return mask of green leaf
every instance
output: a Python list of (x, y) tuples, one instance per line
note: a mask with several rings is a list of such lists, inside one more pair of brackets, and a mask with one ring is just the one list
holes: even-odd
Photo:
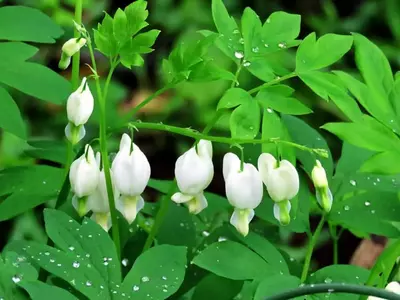
[(60, 26), (55, 23), (51, 18), (39, 10), (33, 8), (21, 6), (5, 6), (0, 8), (0, 40), (25, 41), (43, 43), (52, 43), (64, 33)]
[(108, 283), (110, 290), (114, 288), (111, 284), (112, 282), (117, 283), (121, 282), (121, 272), (115, 247), (108, 235), (98, 224), (91, 220), (87, 219), (80, 225), (63, 212), (52, 209), (46, 209), (44, 212), (46, 233), (60, 249), (66, 252), (73, 250), (74, 254), (84, 258), (84, 262), (89, 264), (95, 269), (106, 284)]
[(200, 281), (195, 288), (194, 293), (191, 299), (194, 300), (215, 299), (222, 300), (229, 300), (233, 299), (240, 291), (242, 287), (243, 282), (231, 280), (229, 279), (217, 276), (214, 274), (209, 274)]
[(315, 159), (318, 159), (324, 167), (329, 178), (333, 172), (333, 160), (328, 146), (326, 142), (322, 136), (316, 130), (300, 119), (292, 116), (283, 115), (282, 118), (283, 121), (286, 125), (291, 136), (294, 142), (298, 143), (311, 148), (316, 148), (325, 149), (328, 153), (328, 158), (316, 157), (309, 153), (304, 151), (296, 150), (296, 154), (297, 158), (301, 161), (303, 165), (305, 170), (310, 174), (315, 164)]
[[(278, 294), (287, 290), (295, 288), (300, 286), (300, 279), (294, 276), (288, 275), (277, 275), (270, 277), (268, 277), (261, 281), (257, 288), (254, 298), (256, 300), (266, 299), (264, 297), (272, 296)], [(301, 299), (299, 298), (293, 298), (296, 299)]]
[(25, 154), (31, 157), (50, 161), (55, 162), (62, 164), (66, 164), (67, 151), (66, 146), (64, 141), (50, 140), (32, 140), (27, 143), (32, 147), (24, 151)]
[[(398, 215), (400, 212), (400, 201), (395, 193), (381, 192), (369, 192), (357, 195), (348, 198), (334, 201), (330, 215), (331, 220), (346, 228), (352, 229), (366, 233), (370, 233), (387, 236), (388, 237), (398, 237), (400, 232), (399, 228), (392, 222), (398, 222)], [(358, 183), (355, 179), (353, 182)]]
[(328, 123), (322, 126), (322, 128), (336, 135), (343, 140), (357, 146), (376, 151), (398, 151), (400, 145), (400, 141), (396, 135), (389, 129), (374, 119), (368, 116), (364, 116), (363, 120), (355, 123)]
[(262, 24), (258, 15), (250, 8), (246, 7), (243, 13), (241, 21), (242, 31), (244, 42), (244, 52), (246, 60), (251, 60), (251, 58), (259, 53), (262, 39), (261, 34)]
[(124, 9), (128, 23), (127, 28), (127, 30), (130, 36), (134, 35), (142, 29), (148, 25), (148, 23), (144, 21), (146, 20), (148, 16), (148, 12), (146, 8), (147, 6), (147, 2), (142, 0), (138, 0), (134, 2), (133, 2)]
[(155, 42), (158, 36), (161, 31), (159, 30), (151, 30), (147, 32), (136, 35), (132, 41), (132, 45), (131, 46), (136, 52), (141, 53), (149, 53), (153, 51), (151, 48)]
[(296, 72), (303, 73), (312, 70), (322, 69), (334, 63), (343, 57), (343, 55), (349, 51), (353, 43), (353, 39), (351, 36), (347, 36), (334, 34), (327, 34), (316, 40), (316, 36), (315, 33), (311, 33), (303, 40), (298, 49), (296, 55)]
[[(320, 269), (311, 275), (308, 280), (310, 284), (325, 283), (341, 283), (363, 285), (366, 281), (369, 275), (369, 270), (356, 266), (352, 265), (333, 265)], [(326, 295), (321, 294), (321, 298), (322, 296), (329, 297), (329, 299), (342, 299), (346, 300), (355, 299), (359, 299), (358, 295), (342, 293), (341, 294), (329, 293), (324, 294)]]
[(361, 73), (367, 85), (375, 97), (383, 101), (389, 93), (393, 85), (393, 74), (389, 63), (382, 51), (374, 44), (361, 34), (353, 33), (355, 48), (355, 57), (357, 66)]
[(280, 48), (279, 43), (288, 44), (299, 36), (300, 30), (301, 16), (296, 14), (291, 14), (281, 11), (276, 12), (272, 13), (264, 24), (262, 29), (265, 42), (271, 45), (275, 45)]
[(113, 23), (113, 33), (115, 38), (120, 45), (123, 45), (130, 37), (128, 30), (128, 21), (124, 11), (119, 8), (118, 8), (114, 16)]
[(239, 280), (258, 279), (270, 271), (271, 271), (266, 262), (259, 256), (244, 246), (238, 243), (230, 241), (225, 241), (212, 244), (195, 257), (192, 262), (196, 265), (213, 273), (219, 276), (235, 280)]
[(0, 127), (9, 132), (23, 139), (26, 139), (26, 128), (19, 109), (15, 102), (11, 96), (7, 91), (7, 90), (0, 86)]
[(64, 179), (65, 175), (63, 169), (40, 165), (33, 165), (35, 166), (9, 168), (0, 172), (2, 179), (0, 182), (0, 195), (10, 195), (0, 203), (0, 221), (4, 221), (35, 207), (51, 199), (55, 198)]
[(323, 72), (317, 71), (313, 71), (298, 75), (300, 79), (311, 89), (319, 96), (325, 100), (332, 100), (336, 105), (350, 120), (355, 121), (360, 120), (362, 116), (362, 113), (355, 100), (350, 96), (348, 94), (346, 90), (342, 85), (339, 79), (334, 75), (330, 73)]
[(0, 63), (0, 82), (17, 89), (24, 93), (42, 100), (48, 101), (57, 104), (63, 104), (66, 100), (71, 92), (71, 85), (65, 78), (46, 67), (35, 63), (19, 61), (20, 62), (12, 61), (7, 61), (1, 60)]
[(362, 166), (360, 170), (367, 173), (384, 174), (400, 174), (400, 165), (392, 163), (400, 159), (400, 152), (388, 151), (376, 154), (366, 161)]
[(233, 138), (248, 138), (252, 139), (259, 133), (260, 121), (260, 109), (258, 103), (253, 99), (250, 100), (252, 101), (248, 101), (236, 108), (232, 113), (230, 119), (230, 126), (231, 134)]
[(94, 30), (94, 39), (97, 49), (105, 55), (110, 57), (114, 57), (117, 53), (117, 42), (114, 36), (114, 30), (113, 19), (106, 13), (102, 23), (99, 23), (97, 30)]
[(246, 91), (242, 89), (238, 88), (229, 88), (224, 94), (218, 103), (217, 110), (222, 109), (229, 108), (233, 108), (245, 103), (253, 101), (253, 100), (250, 94)]
[(20, 42), (1, 42), (0, 45), (0, 59), (3, 60), (7, 60), (24, 61), (30, 58), (35, 55), (38, 51), (38, 48), (32, 46), (28, 44)]
[(155, 299), (166, 299), (178, 290), (184, 279), (185, 273), (186, 257), (187, 251), (185, 247), (164, 245), (154, 247), (140, 255), (135, 262), (132, 268), (125, 278), (121, 288), (121, 292), (125, 292), (126, 295), (130, 295), (134, 298), (141, 299), (148, 297)]
[(298, 100), (292, 97), (290, 97), (294, 91), (293, 89), (288, 86), (284, 85), (275, 85), (263, 89), (257, 94), (256, 99), (265, 109), (271, 108), (277, 111), (282, 113), (294, 115), (298, 115), (307, 114), (313, 111)]
[(26, 282), (22, 281), (19, 285), (23, 287), (29, 294), (32, 300), (51, 300), (55, 299), (62, 300), (76, 300), (78, 299), (67, 291), (61, 288), (40, 282), (41, 281), (31, 282)]

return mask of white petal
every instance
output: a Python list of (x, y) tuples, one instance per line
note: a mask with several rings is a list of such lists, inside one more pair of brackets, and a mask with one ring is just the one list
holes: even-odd
[[(276, 203), (275, 203), (273, 208), (273, 212), (275, 219), (277, 219), (282, 225), (286, 225), (288, 224), (290, 220), (290, 216), (289, 215), (289, 220), (282, 220), (280, 204)], [(286, 209), (288, 214), (289, 214), (291, 209), (291, 205), (290, 201), (286, 201)]]
[(94, 99), (87, 84), (82, 92), (82, 89), (86, 82), (86, 78), (83, 78), (81, 85), (76, 91), (71, 94), (67, 100), (67, 113), (69, 121), (73, 123), (76, 126), (82, 125), (86, 123), (91, 115), (93, 111), (94, 105)]
[(124, 217), (130, 225), (136, 218), (137, 214), (144, 206), (144, 201), (142, 197), (140, 196), (129, 197), (125, 196), (121, 196), (116, 203), (116, 208), (122, 213)]
[(274, 156), (268, 153), (263, 153), (259, 156), (258, 161), (258, 169), (261, 175), (261, 177), (265, 185), (266, 184), (267, 186), (267, 181), (271, 170), (275, 169), (277, 165), (277, 161)]
[[(86, 131), (84, 125), (81, 125), (77, 127), (73, 124), (70, 121), (65, 128), (65, 135), (70, 142), (74, 145), (81, 141), (85, 136), (86, 135)], [(78, 132), (75, 131), (78, 130)]]
[(108, 232), (112, 225), (110, 213), (93, 213), (91, 217), (91, 219), (95, 221), (98, 224), (107, 232)]
[(235, 172), (236, 173), (240, 171), (240, 160), (236, 154), (229, 152), (224, 155), (223, 162), (223, 175), (225, 182), (231, 172)]
[(236, 228), (238, 232), (245, 236), (248, 234), (249, 230), (249, 224), (254, 217), (255, 213), (254, 214), (254, 210), (250, 209), (243, 210), (239, 209), (235, 209), (230, 219), (230, 223)]
[(121, 150), (126, 149), (124, 150), (129, 150), (129, 152), (131, 147), (132, 141), (129, 135), (125, 133), (124, 133), (121, 138), (120, 145), (119, 149)]
[(75, 195), (72, 198), (72, 205), (77, 212), (80, 217), (81, 215), (81, 217), (87, 214), (90, 210), (89, 206), (88, 205), (87, 197), (84, 197), (80, 198)]
[(203, 157), (207, 157), (211, 159), (213, 154), (212, 144), (211, 141), (205, 140), (200, 140), (197, 146), (197, 148), (199, 156)]
[(399, 294), (400, 294), (400, 284), (398, 282), (394, 281), (391, 282), (387, 285), (385, 289), (394, 293)]
[(207, 208), (208, 204), (208, 203), (203, 193), (199, 193), (199, 194), (192, 198), (192, 200), (188, 202), (187, 203), (189, 210), (189, 212), (193, 214), (197, 214), (199, 213), (206, 208)]
[(316, 197), (317, 201), (322, 208), (327, 212), (329, 212), (331, 209), (333, 201), (333, 196), (329, 188), (327, 187), (323, 188), (316, 188)]
[(171, 200), (178, 204), (185, 203), (190, 201), (194, 198), (193, 197), (192, 195), (188, 195), (177, 192), (171, 198)]

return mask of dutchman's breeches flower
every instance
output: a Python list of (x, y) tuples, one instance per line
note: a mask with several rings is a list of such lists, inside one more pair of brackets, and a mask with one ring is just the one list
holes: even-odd
[(235, 207), (234, 212), (231, 217), (230, 222), (244, 237), (249, 233), (249, 224), (253, 218), (255, 213), (254, 210), (261, 202), (263, 194), (263, 187), (261, 177), (256, 168), (252, 164), (244, 163), (241, 170), (241, 161), (234, 153), (228, 153), (224, 155), (223, 164), (223, 174), (225, 182), (226, 194), (227, 198), (231, 205)]
[(149, 180), (151, 171), (150, 169), (150, 165), (144, 153), (135, 145), (127, 134), (124, 134), (121, 139), (119, 151), (116, 156), (112, 164), (113, 177), (116, 188), (120, 193), (120, 196), (116, 204), (117, 209), (123, 214), (126, 220), (130, 223), (134, 221), (138, 212), (144, 207), (144, 201), (141, 196)]
[(180, 192), (174, 194), (171, 199), (177, 203), (186, 203), (190, 212), (190, 213), (197, 214), (199, 213), (208, 206), (208, 204), (203, 192), (209, 186), (214, 174), (214, 169), (212, 159), (212, 145), (210, 141), (200, 140), (197, 147), (193, 147), (187, 151), (177, 159), (175, 167), (175, 175)]
[(62, 47), (62, 51), (61, 58), (59, 62), (59, 68), (63, 70), (67, 69), (70, 64), (71, 60), (71, 57), (79, 51), (86, 44), (87, 40), (84, 38), (72, 38), (67, 41), (67, 43), (66, 41)]
[(85, 135), (84, 125), (88, 120), (92, 113), (94, 108), (94, 99), (88, 86), (86, 78), (83, 78), (81, 84), (77, 90), (70, 95), (67, 101), (67, 114), (69, 122), (65, 129), (66, 136), (71, 143), (74, 144), (78, 143)]
[[(396, 294), (399, 294), (400, 296), (400, 284), (398, 282), (394, 281), (391, 281), (385, 288), (385, 289)], [(383, 300), (385, 299), (378, 297), (370, 296), (366, 299), (369, 300)]]
[(324, 211), (328, 213), (331, 209), (333, 200), (333, 197), (331, 191), (330, 191), (328, 182), (325, 170), (322, 166), (319, 160), (316, 160), (316, 164), (313, 169), (311, 174), (312, 180), (316, 190), (316, 198), (319, 204)]
[(71, 164), (71, 166), (69, 174), (69, 178), (72, 190), (74, 194), (73, 200), (73, 204), (79, 215), (82, 216), (86, 214), (89, 210), (89, 208), (87, 205), (87, 200), (88, 196), (95, 192), (99, 182), (100, 171), (97, 165), (93, 150), (89, 145), (85, 145), (85, 153)]
[(290, 223), (290, 211), (291, 207), (290, 200), (296, 196), (299, 190), (299, 177), (296, 169), (288, 160), (283, 160), (279, 162), (269, 153), (262, 153), (258, 160), (258, 169), (261, 175), (263, 181), (272, 200), (275, 202), (274, 207), (274, 216), (282, 225), (286, 225)]

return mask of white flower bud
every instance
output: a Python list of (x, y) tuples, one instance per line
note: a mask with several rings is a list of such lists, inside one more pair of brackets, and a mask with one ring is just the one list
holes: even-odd
[(66, 41), (62, 47), (62, 51), (61, 58), (59, 64), (59, 68), (64, 70), (69, 66), (71, 59), (71, 57), (79, 51), (86, 43), (86, 39), (84, 38), (71, 38), (67, 42)]
[(132, 142), (130, 137), (126, 134), (124, 134), (121, 139), (119, 152), (116, 155), (112, 165), (113, 176), (116, 188), (121, 194), (117, 202), (117, 207), (130, 223), (136, 218), (136, 214), (143, 208), (144, 202), (141, 196), (150, 178), (150, 165), (144, 153)]
[(93, 111), (94, 107), (94, 99), (88, 85), (85, 76), (82, 80), (81, 84), (77, 90), (70, 95), (67, 101), (67, 113), (68, 119), (74, 126), (78, 126), (83, 125), (87, 122)]
[(258, 160), (258, 169), (261, 175), (263, 181), (271, 198), (274, 202), (278, 202), (288, 200), (290, 200), (296, 196), (299, 190), (299, 177), (296, 169), (289, 161), (285, 160), (279, 161), (279, 166), (277, 161), (271, 154), (267, 153), (262, 153)]
[[(396, 294), (399, 294), (400, 296), (400, 284), (394, 280), (387, 285), (385, 289)], [(366, 299), (369, 300), (383, 300), (385, 299), (378, 297), (370, 296)]]
[(329, 188), (328, 182), (325, 170), (322, 166), (319, 160), (316, 160), (316, 164), (313, 169), (311, 173), (312, 180), (314, 185), (316, 189), (316, 198), (318, 202), (321, 207), (325, 212), (329, 212), (330, 211), (332, 206), (333, 198), (332, 194)]
[(89, 145), (85, 145), (85, 153), (71, 164), (69, 175), (72, 190), (76, 196), (80, 198), (88, 196), (94, 192), (98, 185), (100, 172), (96, 162), (93, 150)]
[(196, 214), (201, 212), (208, 204), (203, 192), (209, 186), (214, 174), (214, 169), (212, 161), (212, 146), (211, 142), (204, 140), (200, 140), (197, 146), (197, 152), (195, 147), (193, 147), (187, 151), (177, 159), (175, 167), (175, 175), (180, 192), (174, 194), (171, 199), (177, 203), (186, 203), (190, 212)]
[(261, 202), (263, 194), (263, 189), (261, 177), (258, 171), (252, 164), (246, 163), (243, 164), (243, 170), (241, 170), (241, 163), (238, 157), (232, 153), (228, 153), (224, 155), (223, 164), (223, 174), (225, 182), (226, 192), (227, 198), (231, 205), (235, 207), (235, 210), (231, 217), (230, 222), (242, 235), (247, 236), (249, 229), (249, 224), (254, 216), (254, 210)]

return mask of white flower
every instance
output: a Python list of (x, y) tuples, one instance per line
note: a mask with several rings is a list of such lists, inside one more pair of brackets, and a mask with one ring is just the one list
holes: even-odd
[(267, 153), (262, 153), (258, 160), (258, 169), (261, 175), (263, 181), (272, 200), (276, 202), (293, 199), (297, 194), (299, 190), (299, 177), (297, 171), (293, 165), (287, 160), (283, 160), (278, 163), (276, 159), (271, 154)]
[(291, 205), (289, 201), (296, 196), (299, 190), (299, 177), (296, 169), (289, 161), (283, 160), (279, 162), (269, 153), (262, 153), (258, 160), (258, 169), (261, 175), (263, 181), (272, 200), (275, 202), (274, 207), (274, 217), (283, 225), (289, 224), (290, 220), (290, 214)]
[[(400, 296), (400, 284), (394, 280), (387, 285), (385, 289), (396, 294), (399, 294)], [(369, 300), (383, 300), (385, 299), (378, 297), (370, 296), (366, 299)]]
[(325, 170), (321, 164), (319, 160), (316, 160), (316, 164), (313, 169), (311, 175), (313, 183), (316, 189), (316, 197), (319, 204), (322, 208), (324, 211), (328, 212), (330, 211), (332, 206), (333, 198), (332, 194), (329, 188), (328, 182)]
[(208, 186), (212, 180), (214, 173), (214, 169), (212, 159), (212, 145), (210, 141), (200, 140), (197, 146), (197, 152), (195, 147), (193, 147), (187, 151), (177, 159), (175, 167), (175, 175), (180, 192), (174, 194), (171, 199), (177, 203), (187, 203), (190, 212), (195, 214), (199, 213), (208, 206), (208, 204), (203, 192)]
[(87, 122), (93, 111), (94, 107), (94, 99), (88, 86), (86, 76), (82, 80), (81, 84), (77, 90), (70, 95), (67, 101), (67, 113), (68, 119), (74, 126), (78, 126), (83, 125)]
[(69, 66), (71, 61), (71, 57), (79, 51), (86, 43), (86, 39), (84, 38), (71, 38), (67, 42), (66, 41), (62, 47), (62, 51), (61, 58), (59, 64), (59, 68), (64, 70)]
[(115, 185), (121, 195), (116, 204), (118, 211), (119, 209), (130, 224), (135, 220), (137, 213), (144, 207), (144, 200), (140, 195), (142, 194), (150, 178), (150, 165), (144, 153), (132, 142), (130, 137), (126, 134), (124, 134), (121, 139), (119, 152), (117, 154), (112, 164), (112, 169)]
[(71, 188), (75, 195), (73, 202), (74, 206), (77, 210), (80, 215), (86, 214), (88, 210), (86, 203), (86, 198), (95, 191), (98, 185), (100, 172), (96, 162), (92, 148), (88, 144), (85, 147), (85, 153), (71, 164), (69, 175), (70, 182), (71, 184)]
[(246, 236), (249, 231), (249, 224), (254, 216), (254, 210), (261, 202), (263, 194), (263, 189), (261, 177), (258, 171), (252, 164), (246, 163), (243, 164), (243, 170), (241, 170), (241, 161), (234, 153), (228, 153), (224, 155), (223, 164), (223, 174), (225, 182), (226, 192), (227, 198), (231, 205), (235, 207), (234, 212), (231, 217), (230, 222), (242, 235)]
[[(97, 222), (106, 231), (110, 230), (111, 224), (109, 201), (105, 176), (103, 168), (100, 172), (98, 185), (96, 189), (88, 198), (88, 208), (93, 211), (92, 217), (91, 218)], [(113, 194), (116, 202), (119, 196), (118, 192), (115, 187), (112, 171), (110, 169), (111, 180), (113, 189)], [(96, 153), (96, 160), (98, 168), (100, 169), (100, 159), (101, 161), (100, 153)]]

